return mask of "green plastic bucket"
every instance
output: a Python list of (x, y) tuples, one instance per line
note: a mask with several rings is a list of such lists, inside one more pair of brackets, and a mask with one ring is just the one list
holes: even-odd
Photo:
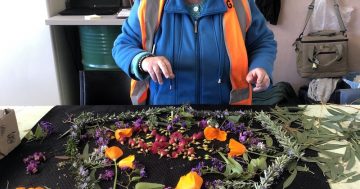
[(82, 55), (82, 63), (85, 70), (110, 70), (119, 69), (116, 64), (112, 56), (112, 49), (114, 41), (121, 31), (120, 26), (79, 26), (80, 40), (81, 49)]

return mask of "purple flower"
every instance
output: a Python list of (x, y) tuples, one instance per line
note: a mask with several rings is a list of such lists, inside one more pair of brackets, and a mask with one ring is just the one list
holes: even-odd
[(179, 122), (180, 120), (180, 116), (176, 115), (175, 115), (172, 121), (173, 124), (175, 124)]
[(203, 119), (199, 122), (199, 127), (203, 129), (207, 126), (207, 120)]
[(38, 172), (38, 164), (39, 166), (40, 162), (44, 162), (46, 159), (44, 152), (36, 152), (32, 155), (30, 155), (23, 159), (23, 161), (26, 167), (26, 170), (27, 174), (33, 174), (37, 172)]
[(27, 174), (35, 174), (38, 170), (38, 166), (39, 162), (34, 160), (31, 160), (26, 166), (26, 170)]
[(181, 127), (184, 128), (187, 126), (186, 122), (184, 121), (181, 122)]
[(43, 162), (47, 159), (46, 158), (43, 152), (35, 152), (33, 155), (33, 159), (36, 161)]
[(212, 181), (206, 181), (205, 184), (205, 188), (209, 188), (213, 189), (214, 188), (218, 188), (219, 185), (222, 185), (222, 181), (220, 180), (216, 180)]
[(257, 138), (254, 137), (250, 139), (250, 143), (251, 145), (255, 145), (256, 146), (259, 142), (260, 140)]
[(239, 142), (244, 143), (246, 142), (247, 138), (247, 136), (242, 133), (240, 133), (239, 136)]
[(31, 155), (29, 155), (29, 156), (23, 159), (24, 164), (26, 164), (26, 165), (30, 163), (30, 161), (34, 160), (34, 157)]
[(170, 123), (167, 127), (167, 128), (168, 131), (172, 131), (173, 129), (173, 127)]
[(107, 130), (103, 129), (96, 129), (94, 136), (96, 145), (100, 146), (99, 147), (108, 145), (109, 141), (109, 137), (108, 139), (106, 132), (107, 134)]
[(46, 135), (51, 135), (49, 134), (53, 133), (54, 129), (54, 127), (52, 123), (45, 121), (41, 121), (39, 124), (41, 128), (43, 131), (44, 133), (45, 131)]
[(95, 131), (94, 137), (97, 138), (101, 137), (103, 134), (102, 129), (97, 128)]
[(142, 167), (140, 170), (140, 177), (142, 178), (147, 177), (146, 170), (145, 172), (145, 167)]
[(143, 119), (141, 118), (139, 118), (133, 123), (134, 127), (141, 127), (141, 126), (143, 123)]
[(202, 160), (201, 163), (200, 161), (196, 167), (191, 169), (191, 171), (197, 172), (198, 175), (201, 176), (201, 171), (205, 165), (205, 164)]
[(216, 158), (212, 158), (211, 162), (212, 160), (212, 167), (216, 169), (221, 172), (224, 168), (225, 166), (225, 164), (223, 162)]
[(114, 171), (109, 169), (106, 170), (102, 173), (99, 174), (99, 178), (100, 180), (104, 180), (108, 181), (113, 179), (115, 174), (114, 175)]
[(88, 169), (84, 168), (84, 166), (80, 166), (79, 171), (79, 175), (83, 177), (89, 176), (88, 175), (89, 173)]

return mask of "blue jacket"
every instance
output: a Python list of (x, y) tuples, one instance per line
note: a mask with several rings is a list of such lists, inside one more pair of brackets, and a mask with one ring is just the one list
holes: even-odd
[[(161, 23), (155, 37), (156, 48), (154, 54), (158, 56), (165, 56), (171, 63), (175, 76), (174, 80), (163, 78), (164, 82), (162, 85), (150, 81), (150, 94), (148, 104), (229, 104), (229, 94), (231, 90), (231, 85), (229, 76), (230, 70), (230, 64), (225, 45), (222, 26), (223, 14), (228, 10), (223, 0), (210, 0), (206, 1), (204, 7), (198, 20), (198, 33), (194, 33), (194, 22), (187, 9), (183, 0), (168, 0), (165, 5)], [(259, 68), (264, 68), (271, 78), (273, 69), (273, 65), (276, 55), (276, 43), (272, 32), (267, 28), (265, 19), (256, 6), (253, 0), (249, 0), (249, 3), (252, 15), (252, 23), (247, 33), (245, 42), (249, 59), (249, 69)], [(114, 42), (113, 52), (113, 56), (118, 66), (133, 79), (144, 79), (135, 77), (131, 70), (132, 61), (138, 58), (138, 54), (144, 52), (141, 46), (141, 32), (137, 12), (140, 0), (136, 0), (132, 9), (129, 17), (122, 26), (122, 32)]]

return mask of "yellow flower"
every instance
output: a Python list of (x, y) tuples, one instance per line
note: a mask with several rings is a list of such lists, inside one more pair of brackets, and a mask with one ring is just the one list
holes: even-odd
[(204, 131), (205, 138), (208, 140), (212, 140), (216, 139), (220, 141), (225, 141), (227, 137), (227, 133), (224, 131), (220, 130), (220, 129), (209, 126), (205, 128)]
[(246, 151), (247, 150), (245, 146), (241, 143), (236, 141), (237, 140), (232, 139), (231, 138), (229, 142), (229, 146), (230, 152), (229, 151), (228, 156), (232, 157), (239, 156), (243, 155)]
[(197, 174), (196, 172), (192, 171), (190, 172), (184, 176), (181, 177), (176, 187), (176, 189), (200, 189), (202, 185), (203, 181), (202, 177)]
[(132, 128), (129, 128), (125, 129), (117, 129), (115, 132), (115, 136), (116, 140), (118, 140), (125, 137), (131, 137), (132, 135)]
[(134, 169), (134, 164), (135, 156), (133, 155), (129, 155), (129, 156), (119, 161), (118, 166), (118, 167), (123, 168), (127, 168)]
[(115, 161), (123, 155), (123, 151), (118, 147), (117, 146), (113, 146), (111, 147), (110, 147), (106, 149), (105, 150), (105, 156), (114, 161)]

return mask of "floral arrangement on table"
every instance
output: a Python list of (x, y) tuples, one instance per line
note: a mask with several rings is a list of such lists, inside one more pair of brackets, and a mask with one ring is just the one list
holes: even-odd
[[(338, 169), (345, 163), (348, 169), (352, 166), (355, 156), (359, 159), (358, 154), (354, 149), (358, 149), (358, 138), (341, 137), (342, 141), (351, 138), (351, 145), (344, 156), (327, 151), (341, 146), (326, 144), (337, 134), (331, 135), (319, 136), (319, 132), (326, 132), (321, 124), (315, 124), (317, 120), (303, 114), (302, 109), (297, 108), (296, 112), (283, 108), (276, 108), (271, 113), (250, 111), (205, 111), (195, 110), (188, 106), (181, 107), (167, 107), (151, 108), (139, 111), (130, 111), (117, 114), (105, 115), (96, 115), (90, 112), (85, 112), (77, 117), (71, 116), (64, 122), (71, 124), (70, 129), (66, 132), (69, 136), (66, 146), (66, 153), (71, 169), (74, 174), (77, 188), (101, 188), (99, 184), (110, 182), (113, 188), (158, 189), (168, 189), (173, 188), (180, 189), (189, 188), (193, 189), (206, 188), (255, 188), (259, 189), (268, 188), (286, 168), (291, 174), (284, 183), (284, 187), (289, 186), (296, 176), (298, 171), (310, 171), (307, 167), (296, 165), (299, 160), (317, 163), (326, 175), (334, 181), (340, 181), (346, 179), (350, 182), (358, 180), (359, 174), (353, 172), (345, 174)], [(162, 183), (155, 183), (147, 181), (147, 176), (152, 174), (140, 159), (156, 156), (158, 161), (167, 161), (182, 159), (194, 164), (184, 175), (178, 178), (178, 182), (171, 186), (166, 186)], [(327, 159), (304, 157), (304, 150), (309, 148), (331, 157)], [(332, 110), (338, 121), (347, 118), (338, 116), (339, 110)], [(332, 156), (336, 156), (335, 160), (328, 161)], [(334, 171), (330, 166), (336, 166), (337, 170)], [(295, 127), (291, 124), (302, 122)], [(355, 133), (360, 129), (356, 129), (351, 131)]]

